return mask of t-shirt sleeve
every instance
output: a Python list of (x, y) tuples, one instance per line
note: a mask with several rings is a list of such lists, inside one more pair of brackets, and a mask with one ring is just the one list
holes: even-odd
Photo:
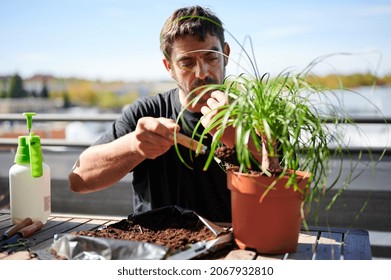
[(141, 98), (136, 101), (128, 106), (118, 118), (112, 124), (110, 129), (103, 134), (93, 145), (108, 143), (113, 141), (135, 130), (137, 123), (140, 118), (148, 116), (155, 117), (162, 117), (160, 116), (171, 117), (167, 115), (166, 109), (163, 110), (161, 109), (166, 107), (169, 98), (170, 98), (168, 93), (164, 94), (160, 94), (156, 96), (150, 96), (143, 98)]
[[(111, 142), (121, 137), (134, 130), (136, 126), (137, 122), (138, 119), (137, 119), (135, 114), (131, 111), (119, 115), (121, 116), (115, 120), (112, 124), (110, 129), (105, 132), (93, 145), (97, 145)], [(132, 121), (127, 121), (127, 120), (131, 120)]]

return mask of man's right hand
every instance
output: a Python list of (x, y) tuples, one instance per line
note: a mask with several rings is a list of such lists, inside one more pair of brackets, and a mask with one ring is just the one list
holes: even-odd
[(163, 154), (168, 151), (170, 147), (174, 144), (174, 134), (176, 129), (177, 133), (180, 129), (173, 119), (162, 118), (144, 117), (139, 119), (135, 130), (132, 134), (132, 148), (144, 157), (149, 159), (153, 159)]
[(90, 147), (81, 154), (72, 171), (68, 177), (71, 190), (80, 193), (87, 193), (106, 188), (117, 182), (121, 179), (146, 158), (153, 159), (165, 153), (174, 143), (174, 135), (175, 129), (179, 129), (178, 125), (171, 119), (161, 118), (143, 117), (138, 122), (135, 131), (129, 133), (111, 142)]

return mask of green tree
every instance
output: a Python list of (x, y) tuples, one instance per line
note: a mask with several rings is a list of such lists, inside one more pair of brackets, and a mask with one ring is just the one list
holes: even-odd
[(105, 92), (101, 92), (97, 93), (97, 105), (102, 108), (110, 109), (111, 108), (115, 108), (119, 106), (118, 103), (118, 96), (112, 92), (108, 91), (103, 91)]
[(63, 95), (63, 108), (70, 108), (72, 105), (68, 92), (64, 92)]
[(49, 98), (49, 91), (47, 87), (46, 83), (44, 83), (40, 94), (40, 97), (48, 99), (46, 98)]
[(5, 76), (4, 78), (0, 78), (0, 83), (1, 81), (0, 88), (0, 98), (6, 98), (8, 95), (6, 88), (7, 90), (7, 79)]
[(21, 77), (17, 74), (15, 74), (15, 75), (11, 77), (9, 90), (8, 97), (13, 98), (20, 98), (27, 97), (27, 93), (24, 89), (23, 85), (23, 81)]

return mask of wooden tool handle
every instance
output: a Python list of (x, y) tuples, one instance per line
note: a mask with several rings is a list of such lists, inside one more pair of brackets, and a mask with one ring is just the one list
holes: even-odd
[(34, 233), (39, 230), (43, 227), (43, 223), (41, 221), (37, 221), (32, 224), (20, 230), (19, 229), (19, 233), (21, 233), (22, 237), (26, 238), (27, 237), (31, 236)]
[(31, 219), (32, 218), (25, 218), (23, 221), (17, 224), (11, 228), (4, 232), (4, 234), (6, 237), (10, 237), (14, 235), (20, 230), (26, 227), (27, 226), (31, 225), (33, 223)]
[[(176, 142), (181, 145), (186, 147), (194, 151), (197, 151), (197, 148), (199, 144), (199, 142), (187, 136), (180, 133), (176, 133), (174, 137), (176, 137)], [(206, 150), (206, 146), (202, 145), (201, 148), (200, 153), (203, 154), (204, 154)]]

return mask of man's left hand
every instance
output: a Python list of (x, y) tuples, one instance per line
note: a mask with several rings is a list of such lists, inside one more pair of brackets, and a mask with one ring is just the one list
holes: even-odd
[[(208, 126), (208, 125), (216, 114), (219, 112), (219, 108), (228, 104), (229, 100), (227, 96), (224, 92), (220, 91), (213, 91), (210, 96), (210, 97), (207, 101), (207, 106), (203, 106), (201, 109), (201, 112), (203, 115), (201, 122), (204, 127)], [(234, 145), (234, 127), (228, 127), (224, 132), (223, 137), (219, 140), (229, 147)], [(215, 130), (210, 132), (210, 134), (214, 135), (216, 131)]]

